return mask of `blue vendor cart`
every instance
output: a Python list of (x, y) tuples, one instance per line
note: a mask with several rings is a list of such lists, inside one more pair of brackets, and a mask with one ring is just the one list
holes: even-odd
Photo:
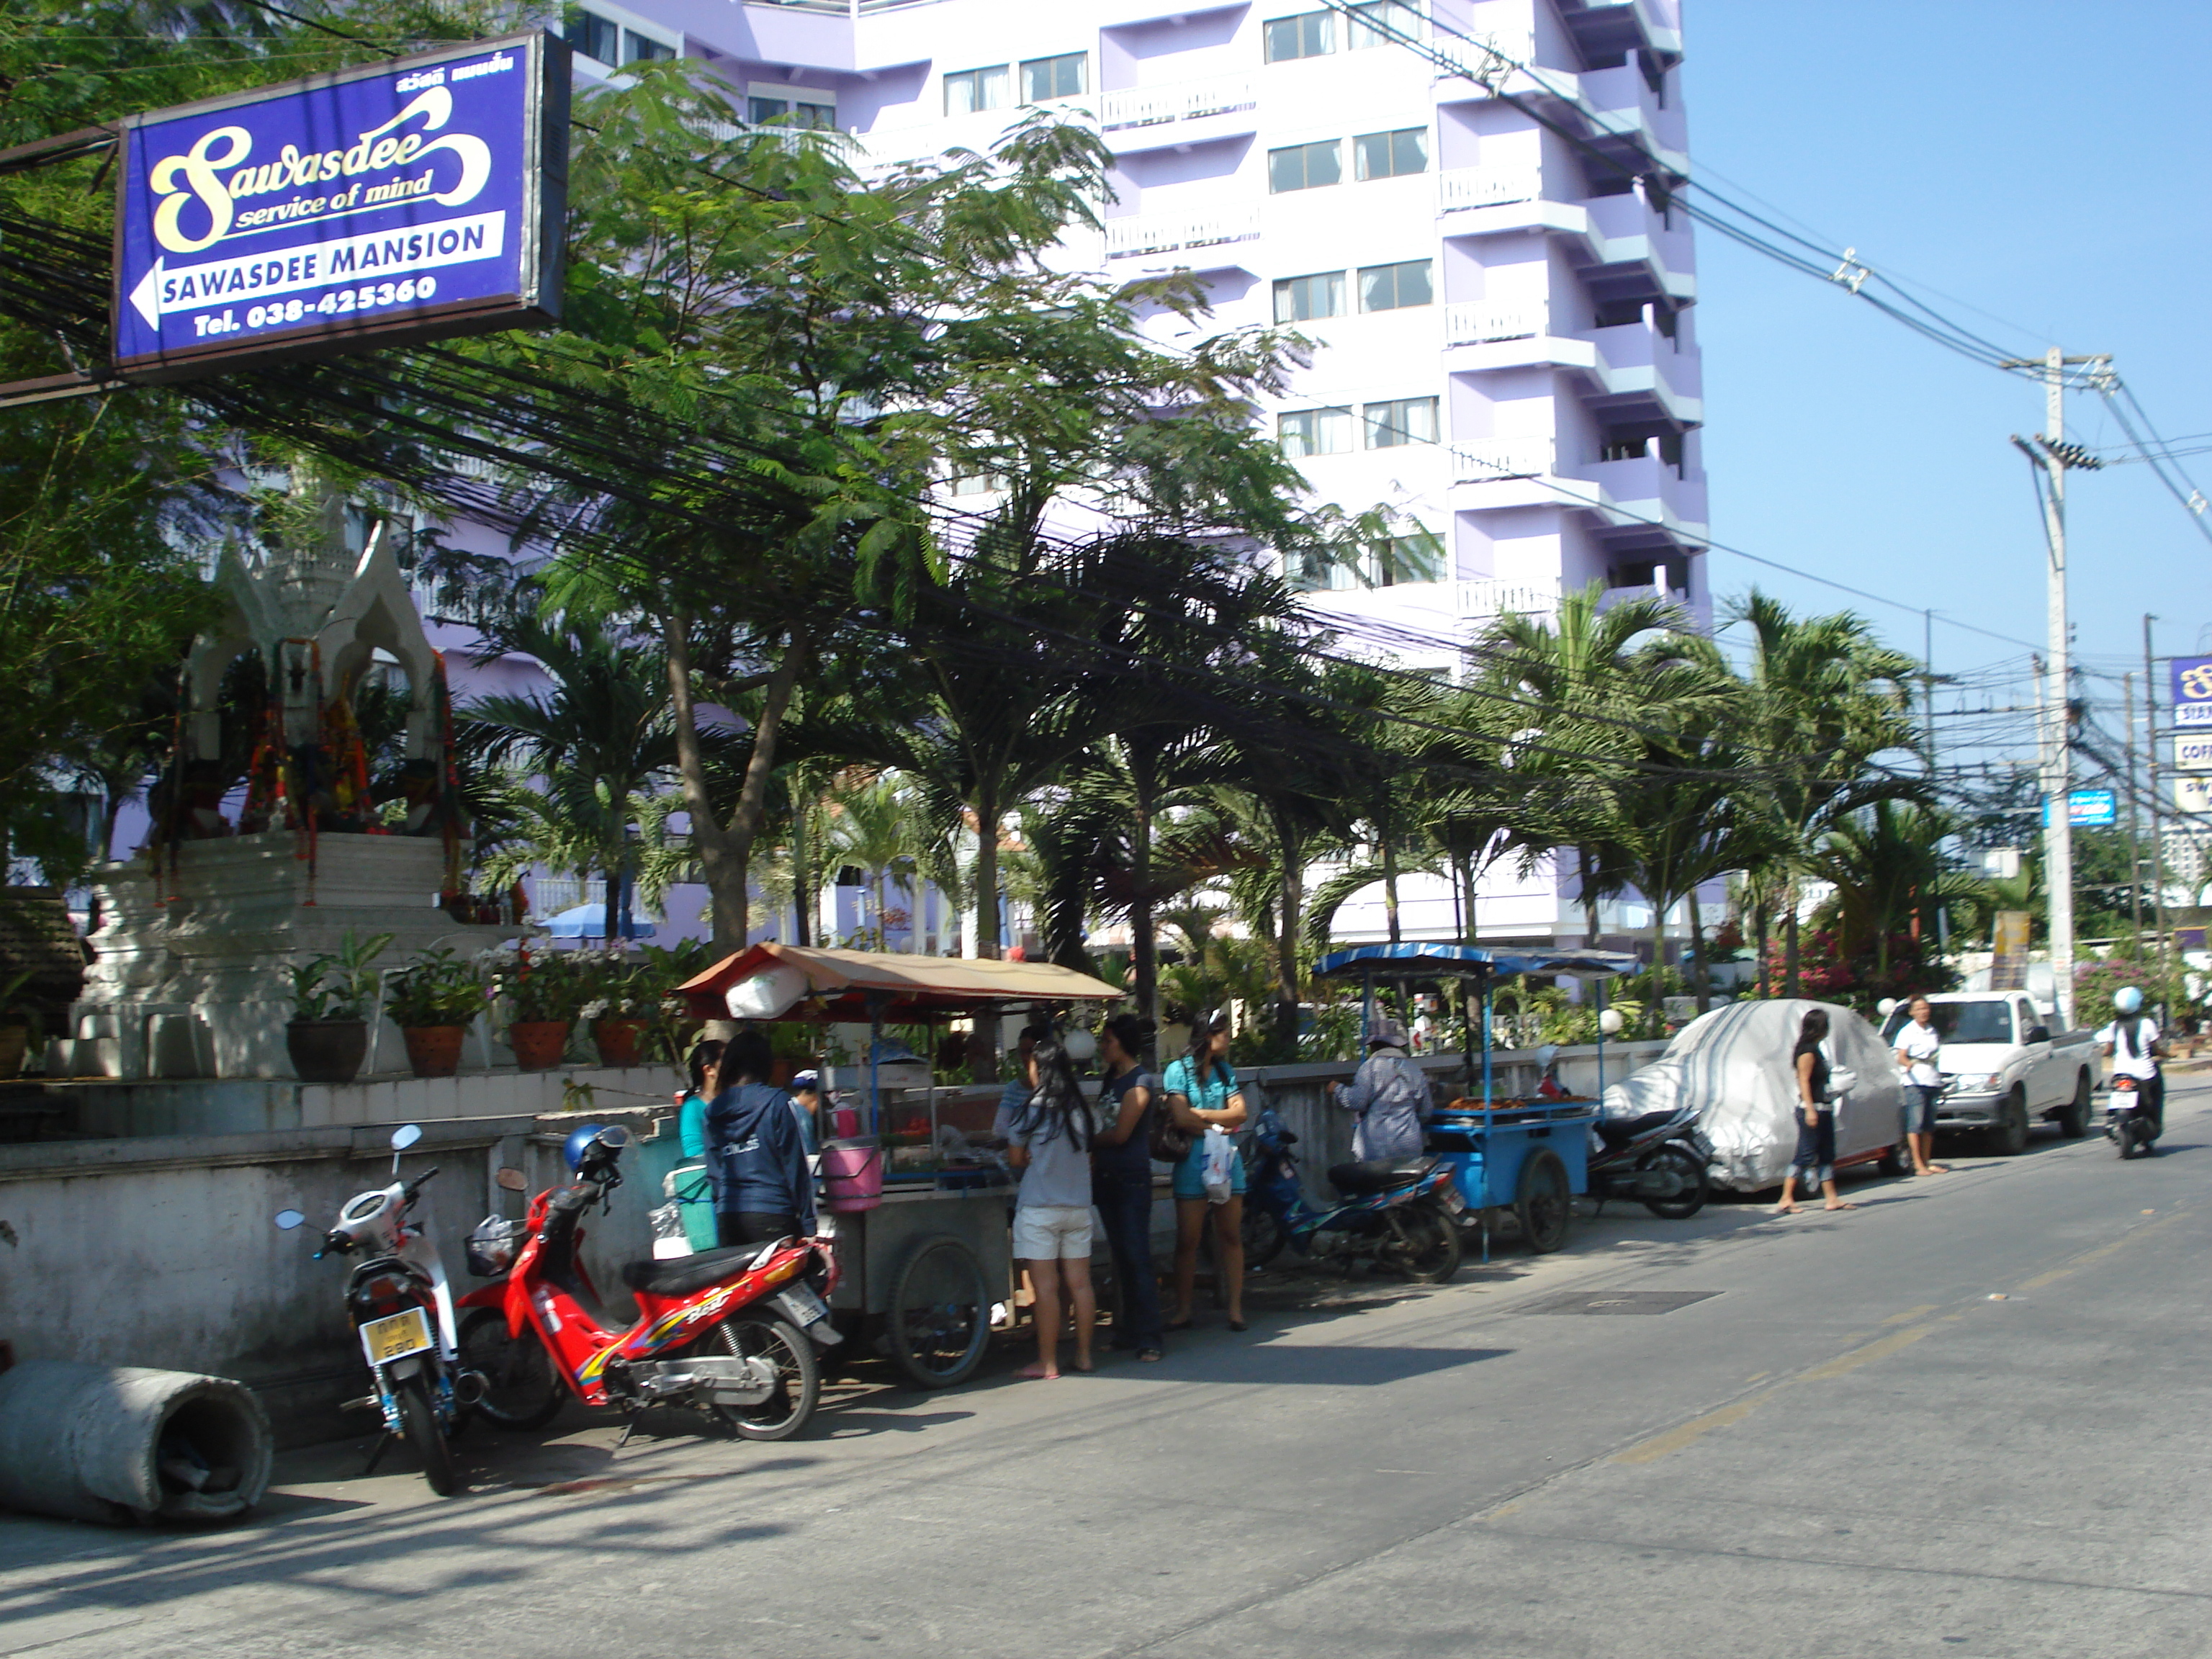
[[(1316, 966), (1316, 977), (1359, 982), (1363, 988), (1362, 1045), (1373, 1017), (1375, 985), (1458, 979), (1467, 988), (1466, 1061), (1468, 1093), (1454, 1100), (1431, 1119), (1429, 1148), (1455, 1167), (1455, 1181), (1468, 1206), (1467, 1219), (1481, 1229), (1483, 1259), (1488, 1261), (1489, 1231), (1498, 1212), (1510, 1208), (1531, 1251), (1553, 1252), (1565, 1244), (1572, 1214), (1571, 1197), (1586, 1193), (1589, 1135), (1601, 1108), (1596, 1098), (1498, 1097), (1493, 1077), (1492, 997), (1497, 979), (1533, 973), (1601, 981), (1639, 965), (1631, 954), (1589, 950), (1546, 951), (1497, 951), (1445, 943), (1404, 942), (1357, 946), (1328, 955)], [(1600, 1030), (1600, 1087), (1602, 1091), (1602, 1034)], [(1480, 1047), (1479, 1066), (1475, 1048), (1478, 1021)]]

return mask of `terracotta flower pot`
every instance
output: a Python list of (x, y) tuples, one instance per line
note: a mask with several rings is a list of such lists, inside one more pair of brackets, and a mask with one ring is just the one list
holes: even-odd
[(286, 1046), (296, 1076), (302, 1082), (336, 1084), (349, 1083), (356, 1077), (367, 1054), (368, 1024), (362, 1020), (294, 1020), (286, 1024)]
[(592, 1023), (592, 1032), (602, 1065), (624, 1068), (640, 1064), (640, 1042), (645, 1029), (645, 1022), (624, 1018), (605, 1018)]
[(561, 1065), (573, 1023), (567, 1021), (517, 1022), (507, 1026), (507, 1036), (519, 1068), (526, 1071), (546, 1071)]
[(421, 1077), (453, 1076), (458, 1070), (465, 1028), (459, 1025), (404, 1027), (402, 1031), (413, 1074)]

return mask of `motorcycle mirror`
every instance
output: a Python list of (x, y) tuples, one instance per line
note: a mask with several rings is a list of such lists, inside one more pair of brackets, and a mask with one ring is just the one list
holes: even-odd
[(406, 1150), (419, 1141), (422, 1133), (420, 1125), (410, 1123), (400, 1127), (393, 1132), (389, 1144), (395, 1152)]
[(307, 1218), (302, 1212), (295, 1209), (287, 1208), (277, 1212), (274, 1218), (275, 1225), (281, 1230), (289, 1231), (300, 1227)]
[(518, 1193), (526, 1192), (528, 1188), (527, 1177), (522, 1170), (511, 1167), (501, 1167), (497, 1170), (495, 1178), (496, 1184), (503, 1189)]
[(629, 1145), (632, 1138), (630, 1132), (625, 1127), (617, 1125), (604, 1129), (597, 1138), (599, 1144), (611, 1150), (618, 1151)]

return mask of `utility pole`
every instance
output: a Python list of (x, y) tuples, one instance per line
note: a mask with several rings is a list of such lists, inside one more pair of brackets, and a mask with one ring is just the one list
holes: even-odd
[(2154, 917), (2159, 942), (2159, 959), (2162, 981), (2171, 974), (2170, 936), (2166, 918), (2161, 816), (2161, 797), (2156, 715), (2158, 684), (2154, 670), (2152, 625), (2156, 617), (2147, 612), (2142, 618), (2146, 688), (2146, 746), (2148, 757), (2149, 796)]
[(2048, 714), (2044, 770), (2045, 868), (2055, 1021), (2060, 1030), (2072, 1029), (2074, 1015), (2074, 868), (2069, 805), (2070, 760), (2070, 664), (2067, 599), (2064, 509), (2065, 475), (2070, 467), (2096, 468), (2100, 464), (2078, 445), (2066, 444), (2063, 430), (2064, 373), (2069, 365), (2090, 365), (2100, 370), (2110, 362), (2108, 356), (2069, 356), (2054, 346), (2039, 360), (2008, 360), (2002, 367), (2040, 369), (2046, 390), (2046, 431), (2033, 443), (2016, 435), (2012, 439), (2048, 481), (2043, 493), (2047, 546)]
[(2135, 762), (2133, 674), (2124, 674), (2124, 779), (2127, 801), (2127, 833), (2130, 854), (2130, 892), (2131, 919), (2136, 952), (2140, 956), (2142, 945), (2142, 867), (2137, 826), (2136, 773)]

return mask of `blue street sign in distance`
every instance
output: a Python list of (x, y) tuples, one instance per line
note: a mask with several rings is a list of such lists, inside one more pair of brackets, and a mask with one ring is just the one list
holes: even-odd
[[(2069, 822), (2075, 828), (2109, 826), (2117, 823), (2117, 792), (2108, 789), (2081, 789), (2069, 792), (2068, 796)], [(2051, 821), (2050, 799), (2045, 797), (2043, 819), (2047, 828)]]
[(549, 322), (558, 318), (568, 130), (568, 47), (539, 32), (441, 49), (390, 63), (131, 118), (124, 125), (112, 355), (117, 368), (134, 380), (174, 379), (281, 358)]
[(2172, 659), (2170, 665), (2173, 722), (2177, 726), (2212, 726), (2212, 656)]

